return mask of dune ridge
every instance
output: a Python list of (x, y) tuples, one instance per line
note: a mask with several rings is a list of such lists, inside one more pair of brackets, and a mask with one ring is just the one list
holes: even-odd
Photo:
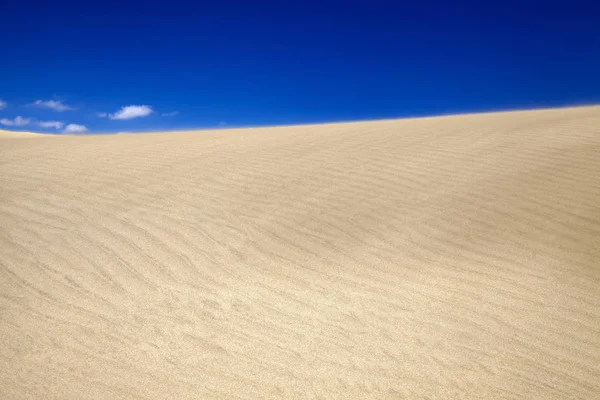
[(32, 132), (24, 131), (13, 131), (1, 130), (0, 128), (0, 139), (9, 138), (26, 138), (37, 137), (41, 136), (40, 134)]
[(286, 127), (89, 136), (0, 136), (0, 343), (0, 399), (157, 399), (374, 398), (596, 399), (600, 394), (600, 106), (561, 109)]

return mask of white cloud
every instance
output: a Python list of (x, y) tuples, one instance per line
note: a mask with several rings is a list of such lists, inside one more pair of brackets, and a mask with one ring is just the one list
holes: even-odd
[(105, 112), (97, 112), (96, 115), (101, 118), (105, 118), (109, 116), (109, 114)]
[(115, 113), (109, 115), (109, 118), (113, 120), (126, 120), (140, 117), (144, 117), (149, 115), (153, 113), (153, 109), (149, 106), (145, 105), (132, 105), (128, 106), (125, 106)]
[(175, 116), (179, 114), (179, 112), (177, 111), (172, 111), (174, 112), (162, 113), (161, 115), (166, 117)]
[(31, 123), (36, 125), (42, 128), (49, 128), (60, 129), (64, 126), (64, 122), (58, 121), (37, 121), (34, 119), (28, 118), (24, 118), (20, 116), (15, 117), (17, 118), (11, 119), (0, 119), (0, 124), (7, 126), (16, 126), (16, 127), (28, 125)]
[(78, 133), (85, 132), (88, 130), (84, 125), (74, 124), (68, 124), (65, 128), (63, 132), (66, 133)]
[(22, 126), (27, 125), (31, 122), (31, 118), (24, 118), (20, 116), (18, 116), (12, 120), (4, 118), (0, 120), (0, 124), (7, 126)]
[(0, 110), (1, 110), (7, 107), (7, 102), (4, 101), (0, 99)]
[(37, 124), (40, 127), (45, 128), (49, 128), (60, 129), (64, 126), (64, 122), (58, 121), (38, 121)]
[(59, 100), (47, 100), (49, 101), (36, 100), (35, 102), (30, 105), (42, 108), (46, 108), (61, 112), (69, 110), (74, 110), (75, 108), (67, 105), (63, 103)]

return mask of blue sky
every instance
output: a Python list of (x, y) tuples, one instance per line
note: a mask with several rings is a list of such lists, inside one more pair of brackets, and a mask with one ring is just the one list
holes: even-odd
[(0, 0), (0, 125), (0, 129), (58, 132), (88, 129), (88, 133), (269, 125), (358, 120), (497, 110), (600, 103), (600, 5), (590, 2), (437, 1), (384, 2), (376, 1), (302, 1), (210, 2), (46, 1)]

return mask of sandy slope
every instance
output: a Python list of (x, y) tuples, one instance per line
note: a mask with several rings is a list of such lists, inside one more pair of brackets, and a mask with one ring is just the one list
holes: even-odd
[(312, 126), (135, 135), (60, 137), (0, 138), (0, 399), (130, 399), (395, 398), (479, 398), (600, 399), (600, 106), (570, 109)]
[(6, 138), (30, 138), (34, 136), (37, 137), (42, 136), (39, 134), (30, 132), (20, 131), (12, 131), (0, 130), (0, 140)]

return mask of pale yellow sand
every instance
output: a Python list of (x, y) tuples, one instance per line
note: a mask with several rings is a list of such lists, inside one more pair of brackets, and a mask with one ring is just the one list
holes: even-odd
[(320, 399), (505, 398), (544, 399), (600, 399), (600, 106), (569, 109), (293, 127), (104, 136), (0, 138), (0, 399)]
[(33, 133), (34, 132), (16, 131), (12, 131), (0, 130), (0, 139), (9, 138), (30, 138), (34, 136), (37, 137), (43, 136), (41, 134)]

